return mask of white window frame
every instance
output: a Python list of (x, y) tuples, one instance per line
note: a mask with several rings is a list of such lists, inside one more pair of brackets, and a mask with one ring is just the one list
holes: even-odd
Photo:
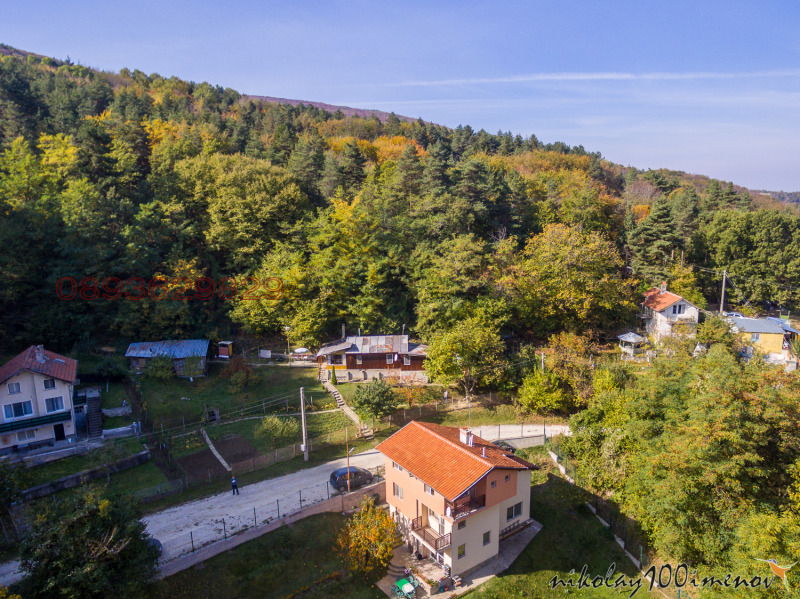
[(400, 499), (403, 499), (403, 488), (396, 484), (398, 483), (393, 483), (393, 496), (394, 496)]
[(362, 365), (363, 363), (363, 359), (362, 355), (356, 355), (355, 360), (356, 358), (356, 365)]
[(496, 486), (496, 480), (492, 480), (490, 483), (490, 488), (495, 488)]
[(30, 429), (26, 430), (17, 432), (17, 442), (24, 442), (35, 438), (35, 429)]
[(393, 355), (391, 354), (386, 354), (386, 364), (388, 365), (392, 365), (394, 361), (393, 359)]
[[(46, 398), (45, 401), (46, 412), (49, 413), (64, 411), (65, 407), (63, 396), (56, 396), (54, 397)], [(49, 408), (48, 401), (59, 400), (61, 407), (56, 408), (51, 410)]]
[(434, 490), (431, 486), (426, 483), (424, 483), (424, 487), (425, 493), (429, 494), (429, 495), (433, 496), (435, 495), (435, 491)]
[(510, 478), (510, 474), (506, 474), (505, 477), (505, 482), (509, 482), (511, 477)]
[(459, 522), (457, 526), (457, 529), (460, 530), (466, 527), (466, 520), (463, 520)]
[(398, 470), (402, 472), (404, 470), (402, 466), (401, 466), (397, 463), (393, 461), (392, 464), (393, 464), (393, 468)]
[(483, 535), (483, 546), (489, 545), (491, 542), (491, 531), (486, 531)]
[(756, 332), (752, 333), (751, 334), (751, 342), (759, 342), (760, 340), (760, 333), (754, 333)]
[[(8, 393), (9, 395), (21, 393), (21, 387), (20, 382), (10, 382), (12, 383), (8, 383)], [(15, 388), (17, 390), (11, 390)]]
[[(515, 519), (516, 518), (521, 516), (522, 512), (522, 502), (519, 502), (507, 508), (507, 522)], [(511, 515), (509, 517), (509, 511), (511, 511)]]
[(465, 543), (463, 544), (458, 546), (457, 551), (457, 558), (460, 559), (466, 556), (466, 545)]
[(403, 358), (403, 364), (406, 366), (410, 366), (411, 364), (411, 357), (408, 355), (404, 355)]
[[(50, 378), (48, 379), (44, 379), (44, 389), (47, 390), (55, 389), (56, 383), (55, 379), (54, 378)], [(47, 383), (51, 383), (50, 387)]]
[[(29, 399), (25, 401), (12, 403), (13, 404), (5, 404), (3, 408), (4, 412), (5, 421), (15, 420), (29, 417), (33, 415), (33, 408), (32, 403)], [(18, 417), (14, 415), (14, 405), (20, 405), (24, 406), (26, 403), (29, 407), (30, 411), (29, 413), (24, 413)], [(11, 416), (8, 415), (8, 409), (11, 409)]]

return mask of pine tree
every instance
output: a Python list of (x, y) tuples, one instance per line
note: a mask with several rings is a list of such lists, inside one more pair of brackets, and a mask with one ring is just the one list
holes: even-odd
[(422, 183), (423, 168), (417, 155), (416, 146), (412, 144), (407, 146), (399, 158), (396, 165), (394, 178), (395, 188), (398, 193), (405, 198), (420, 194)]
[(425, 187), (428, 192), (434, 195), (441, 195), (448, 191), (451, 183), (449, 172), (452, 162), (451, 163), (450, 149), (445, 143), (440, 141), (433, 145), (429, 149), (429, 156), (425, 167), (424, 178)]
[(681, 248), (681, 240), (676, 230), (675, 222), (668, 204), (663, 201), (658, 201), (652, 205), (651, 213), (634, 230), (631, 247), (633, 254), (632, 264), (635, 274), (646, 282), (656, 282), (666, 279), (675, 250)]

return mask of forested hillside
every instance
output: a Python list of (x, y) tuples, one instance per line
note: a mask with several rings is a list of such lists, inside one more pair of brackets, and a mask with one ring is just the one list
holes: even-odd
[[(642, 287), (667, 279), (671, 288), (701, 303), (718, 295), (721, 268), (734, 275), (733, 302), (754, 304), (769, 300), (794, 307), (800, 286), (800, 219), (795, 211), (752, 197), (734, 185), (667, 171), (640, 171), (615, 165), (581, 148), (503, 133), (492, 135), (466, 126), (450, 129), (419, 121), (350, 117), (309, 106), (259, 102), (228, 89), (133, 71), (107, 73), (32, 55), (5, 55), (0, 64), (0, 228), (5, 249), (0, 256), (0, 337), (3, 351), (12, 352), (29, 343), (43, 342), (54, 349), (69, 350), (77, 340), (136, 339), (229, 335), (233, 328), (263, 335), (288, 330), (294, 343), (313, 346), (338, 334), (342, 323), (366, 333), (407, 331), (423, 340), (468, 318), (489, 319), (504, 331), (536, 340), (562, 330), (603, 332), (630, 322)], [(262, 285), (252, 300), (240, 291), (250, 285)]]

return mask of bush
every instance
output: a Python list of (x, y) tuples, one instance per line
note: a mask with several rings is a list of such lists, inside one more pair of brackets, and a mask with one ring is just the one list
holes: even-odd
[(263, 418), (255, 432), (255, 438), (271, 450), (295, 442), (301, 427), (294, 417), (281, 417), (269, 415)]
[(367, 412), (377, 418), (391, 414), (396, 411), (399, 401), (398, 395), (392, 387), (383, 381), (377, 380), (363, 386), (358, 387), (353, 398), (353, 402), (354, 406)]
[(158, 356), (151, 359), (147, 364), (144, 374), (145, 377), (150, 378), (163, 380), (171, 378), (174, 374), (172, 359), (167, 356)]

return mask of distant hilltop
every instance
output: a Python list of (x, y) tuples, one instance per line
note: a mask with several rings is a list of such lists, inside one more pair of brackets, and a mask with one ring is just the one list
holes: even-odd
[[(242, 95), (244, 99), (269, 103), (288, 104), (294, 106), (300, 105), (311, 106), (333, 113), (339, 111), (346, 116), (354, 116), (364, 118), (377, 117), (380, 121), (385, 123), (389, 118), (392, 113), (377, 110), (353, 108), (352, 107), (332, 105), (326, 103), (266, 96), (254, 95)], [(407, 122), (413, 122), (418, 120), (414, 118), (400, 115), (395, 115), (400, 121)]]

